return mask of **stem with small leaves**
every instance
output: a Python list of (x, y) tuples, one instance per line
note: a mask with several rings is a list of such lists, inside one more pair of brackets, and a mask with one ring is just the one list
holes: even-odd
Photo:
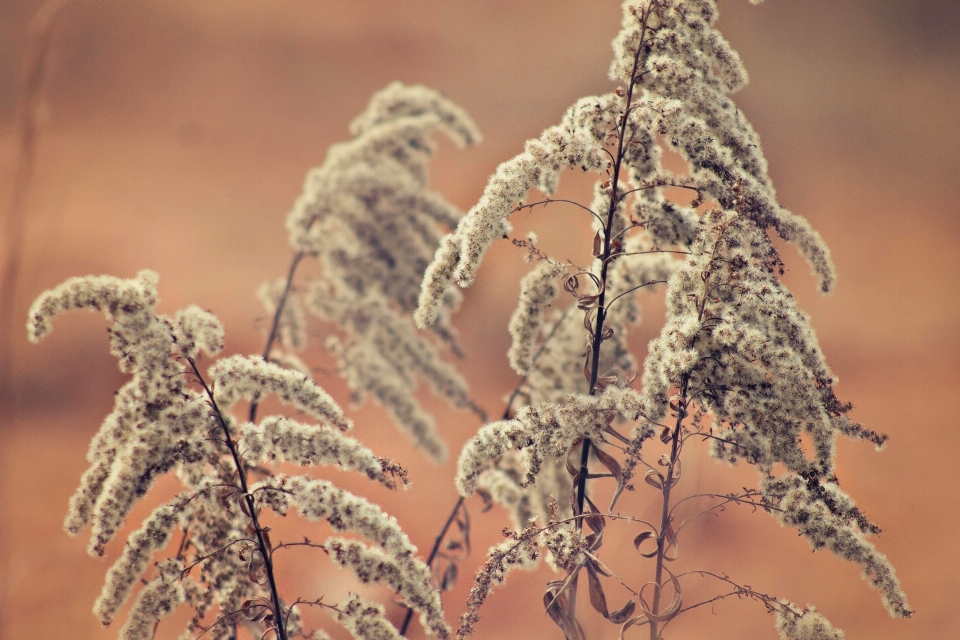
[(206, 394), (212, 410), (212, 414), (223, 434), (226, 443), (234, 462), (243, 499), (245, 500), (251, 523), (255, 532), (258, 551), (264, 563), (274, 614), (274, 622), (278, 640), (287, 640), (287, 633), (283, 622), (282, 611), (274, 574), (271, 551), (266, 541), (264, 530), (260, 523), (252, 495), (249, 491), (246, 475), (246, 468), (241, 459), (239, 452), (224, 418), (217, 404), (212, 391), (201, 374), (193, 358), (187, 358), (195, 376)]

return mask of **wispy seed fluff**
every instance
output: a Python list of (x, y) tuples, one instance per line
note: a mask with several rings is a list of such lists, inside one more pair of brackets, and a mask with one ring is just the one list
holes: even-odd
[(280, 400), (317, 419), (326, 421), (343, 430), (351, 428), (352, 424), (344, 415), (342, 410), (329, 394), (300, 372), (283, 368), (273, 363), (265, 362), (258, 356), (245, 357), (238, 355), (219, 360), (209, 371), (216, 385), (215, 397), (222, 409), (228, 409), (239, 400), (257, 400), (267, 393), (276, 394)]
[[(511, 233), (509, 218), (533, 188), (550, 195), (565, 167), (602, 173), (590, 208), (598, 238), (611, 238), (605, 270), (598, 260), (587, 266), (579, 284), (598, 283), (591, 291), (567, 291), (577, 296), (596, 295), (603, 279), (606, 307), (583, 317), (592, 300), (581, 296), (567, 317), (544, 311), (557, 294), (541, 265), (524, 280), (520, 302), (511, 324), (511, 365), (526, 378), (523, 390), (529, 405), (518, 410), (514, 418), (486, 425), (464, 446), (458, 463), (457, 488), (464, 497), (485, 483), (521, 518), (534, 511), (535, 492), (520, 493), (581, 438), (602, 439), (604, 427), (617, 418), (640, 422), (627, 452), (635, 454), (670, 410), (698, 420), (712, 414), (713, 455), (728, 462), (747, 461), (760, 470), (765, 500), (782, 508), (781, 523), (798, 528), (816, 548), (828, 546), (839, 556), (857, 562), (895, 617), (911, 613), (888, 562), (863, 537), (878, 530), (837, 487), (834, 444), (838, 433), (882, 445), (885, 437), (853, 422), (833, 389), (837, 379), (826, 363), (808, 320), (779, 278), (784, 265), (770, 239), (774, 233), (796, 246), (809, 264), (821, 291), (830, 292), (836, 277), (828, 249), (807, 221), (780, 206), (756, 133), (730, 96), (748, 82), (739, 57), (715, 27), (718, 9), (714, 0), (625, 1), (622, 28), (615, 40), (610, 78), (621, 85), (610, 93), (578, 100), (556, 125), (529, 142), (524, 151), (496, 169), (479, 201), (441, 243), (423, 281), (415, 320), (424, 327), (440, 316), (449, 285), (470, 286), (491, 243)], [(617, 387), (633, 372), (622, 329), (640, 317), (629, 292), (667, 279), (667, 320), (659, 337), (650, 343), (640, 392)], [(810, 612), (795, 625), (781, 624), (781, 632), (804, 638), (836, 638), (838, 632)], [(600, 349), (602, 368), (592, 372), (582, 364), (593, 343), (586, 333), (601, 312), (612, 334)], [(660, 165), (664, 149), (678, 153), (688, 163), (688, 174), (674, 174)], [(671, 202), (666, 187), (678, 187), (696, 196), (690, 207)], [(612, 370), (618, 379), (591, 390), (585, 378), (606, 376)], [(542, 360), (532, 358), (553, 330)], [(802, 436), (809, 436), (813, 446), (804, 449)], [(779, 468), (787, 469), (783, 478), (771, 476)]]
[(118, 636), (120, 640), (148, 640), (154, 637), (154, 627), (157, 622), (171, 613), (174, 609), (185, 601), (185, 592), (180, 580), (180, 572), (184, 569), (181, 562), (173, 560), (168, 560), (158, 565), (159, 576), (150, 582), (142, 589), (135, 602), (127, 619)]
[(491, 423), (481, 428), (477, 434), (464, 445), (458, 463), (456, 484), (461, 496), (469, 496), (475, 491), (479, 477), (492, 461), (497, 462), (510, 450), (524, 450), (525, 484), (534, 484), (544, 459), (563, 457), (578, 438), (598, 438), (602, 429), (619, 416), (631, 421), (636, 419), (641, 405), (639, 395), (634, 389), (612, 386), (596, 397), (572, 393), (561, 403), (546, 403), (521, 409), (515, 418)]
[(335, 562), (350, 570), (363, 582), (380, 582), (388, 585), (402, 598), (406, 605), (419, 612), (423, 626), (432, 635), (447, 639), (449, 631), (444, 620), (439, 595), (432, 582), (429, 567), (415, 555), (416, 549), (394, 519), (365, 499), (337, 487), (328, 481), (296, 476), (292, 477), (280, 476), (263, 481), (254, 489), (271, 508), (283, 514), (289, 506), (295, 506), (302, 516), (310, 520), (326, 519), (335, 530), (355, 532), (377, 544), (383, 550), (373, 549), (362, 543), (334, 537), (327, 541), (325, 547)]
[[(211, 356), (223, 347), (223, 329), (214, 315), (191, 306), (171, 318), (157, 313), (157, 274), (142, 271), (136, 279), (126, 280), (104, 276), (72, 279), (40, 296), (31, 309), (28, 328), (33, 341), (50, 332), (50, 318), (64, 311), (83, 308), (103, 311), (113, 322), (109, 329), (111, 349), (132, 379), (116, 394), (115, 407), (92, 442), (88, 454), (90, 465), (71, 501), (65, 527), (75, 535), (91, 524), (90, 552), (102, 555), (136, 502), (162, 473), (173, 472), (185, 488), (176, 498), (156, 508), (130, 536), (108, 574), (93, 612), (104, 625), (110, 624), (132, 596), (136, 598), (119, 637), (134, 639), (153, 637), (155, 623), (183, 602), (195, 610), (185, 635), (224, 639), (231, 636), (230, 616), (247, 600), (270, 596), (251, 569), (251, 551), (239, 543), (250, 540), (252, 520), (238, 475), (254, 465), (269, 479), (253, 490), (257, 509), (273, 508), (283, 514), (292, 498), (308, 518), (326, 517), (336, 529), (362, 533), (382, 547), (383, 565), (391, 570), (382, 579), (423, 615), (424, 624), (438, 636), (446, 632), (440, 602), (426, 566), (414, 556), (416, 551), (398, 525), (377, 507), (324, 481), (274, 479), (263, 464), (289, 462), (301, 465), (335, 465), (361, 473), (391, 488), (404, 481), (404, 470), (341, 433), (351, 426), (338, 405), (304, 374), (252, 357), (232, 356), (215, 362), (206, 377), (193, 360), (203, 352)], [(311, 425), (281, 416), (267, 416), (258, 424), (239, 424), (226, 410), (240, 399), (261, 399), (270, 394), (325, 424)], [(177, 528), (183, 533), (178, 557), (155, 563), (155, 554), (168, 546)], [(294, 638), (300, 623), (296, 615), (288, 617), (288, 630)], [(226, 614), (224, 623), (210, 626), (210, 619)], [(290, 487), (290, 495), (274, 489), (278, 484)], [(206, 388), (214, 388), (215, 403), (206, 396)], [(245, 460), (238, 471), (235, 454)]]
[[(71, 279), (38, 297), (29, 312), (28, 337), (36, 343), (51, 330), (50, 320), (56, 315), (74, 309), (101, 310), (114, 321), (109, 330), (111, 353), (118, 357), (121, 370), (133, 376), (116, 394), (114, 410), (109, 414), (91, 443), (87, 456), (90, 465), (71, 500), (65, 526), (70, 533), (77, 534), (88, 524), (92, 524), (90, 551), (102, 556), (105, 546), (122, 525), (134, 502), (145, 494), (157, 476), (180, 464), (202, 458), (209, 447), (205, 434), (211, 425), (207, 408), (201, 397), (187, 389), (183, 365), (171, 357), (176, 345), (193, 354), (199, 348), (218, 349), (224, 340), (219, 325), (194, 308), (180, 315), (177, 322), (156, 313), (158, 276), (153, 272), (143, 271), (132, 281), (102, 275)], [(178, 328), (186, 332), (178, 336)]]
[(842, 630), (837, 629), (813, 607), (809, 607), (801, 612), (797, 611), (793, 605), (786, 603), (782, 609), (778, 611), (776, 621), (777, 630), (782, 640), (845, 640), (845, 635)]
[(337, 465), (345, 469), (357, 471), (391, 488), (396, 486), (395, 478), (389, 473), (390, 469), (386, 462), (356, 440), (346, 436), (339, 430), (325, 425), (304, 424), (282, 416), (268, 416), (258, 424), (244, 424), (239, 435), (246, 461), (251, 464), (259, 464), (265, 462), (289, 462), (302, 466)]
[[(760, 228), (773, 228), (783, 239), (795, 243), (811, 265), (823, 291), (830, 291), (835, 279), (834, 268), (822, 239), (807, 222), (779, 205), (755, 131), (728, 95), (745, 86), (747, 78), (739, 57), (713, 25), (718, 14), (713, 0), (667, 0), (652, 3), (647, 15), (647, 4), (628, 0), (623, 6), (623, 27), (615, 39), (609, 78), (625, 86), (638, 77), (629, 114), (628, 140), (635, 141), (625, 159), (637, 182), (669, 174), (660, 169), (656, 141), (658, 136), (691, 165), (690, 184), (728, 208), (738, 198)], [(508, 217), (533, 187), (552, 194), (563, 168), (579, 168), (603, 173), (610, 165), (604, 146), (605, 138), (624, 109), (626, 97), (623, 89), (599, 96), (584, 98), (571, 107), (560, 123), (527, 143), (526, 151), (498, 167), (477, 204), (462, 219), (455, 232), (443, 239), (424, 280), (415, 317), (420, 326), (429, 325), (438, 315), (450, 281), (469, 287), (490, 244), (510, 231)]]
[(552, 303), (560, 291), (559, 280), (562, 271), (549, 262), (543, 262), (521, 280), (520, 301), (511, 318), (509, 328), (512, 342), (507, 355), (511, 366), (519, 375), (527, 374), (532, 363), (539, 334), (543, 331), (547, 312)]
[(357, 640), (399, 640), (403, 638), (395, 627), (386, 619), (383, 607), (378, 604), (364, 601), (355, 594), (351, 594), (348, 598), (337, 606), (338, 611), (337, 620)]
[[(313, 314), (340, 327), (345, 339), (328, 343), (338, 352), (341, 374), (359, 398), (368, 392), (391, 413), (395, 423), (436, 461), (443, 461), (447, 452), (430, 416), (420, 405), (414, 394), (419, 379), (426, 379), (434, 391), (459, 407), (481, 412), (470, 402), (465, 380), (441, 360), (436, 343), (418, 334), (408, 316), (415, 309), (420, 281), (441, 237), (438, 225), (449, 228), (457, 224), (462, 212), (427, 187), (427, 163), (433, 151), (432, 135), (440, 129), (461, 147), (479, 141), (479, 132), (464, 111), (437, 92), (422, 86), (393, 83), (373, 96), (366, 110), (351, 124), (352, 140), (331, 147), (324, 163), (307, 175), (303, 192), (287, 219), (293, 250), (317, 256), (322, 266), (321, 276), (310, 283), (306, 305)], [(432, 328), (436, 338), (457, 350), (452, 327), (446, 318)], [(449, 312), (459, 300), (453, 289), (441, 294), (442, 306)]]

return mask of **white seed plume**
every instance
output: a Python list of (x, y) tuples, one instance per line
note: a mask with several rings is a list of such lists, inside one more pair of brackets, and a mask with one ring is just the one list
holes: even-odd
[(550, 263), (544, 262), (528, 274), (521, 280), (520, 301), (511, 318), (509, 328), (512, 341), (508, 354), (510, 365), (518, 374), (523, 375), (529, 371), (540, 335), (544, 328), (546, 312), (560, 291), (559, 277), (562, 271)]
[(149, 583), (143, 588), (133, 606), (127, 621), (119, 632), (119, 640), (148, 640), (154, 636), (154, 627), (157, 621), (168, 615), (185, 600), (184, 590), (179, 580), (179, 575), (183, 568), (182, 562), (167, 560), (159, 565), (160, 576)]
[(302, 516), (310, 520), (326, 519), (335, 530), (354, 532), (377, 544), (383, 550), (373, 549), (359, 542), (335, 538), (328, 540), (325, 547), (335, 562), (353, 571), (362, 582), (381, 582), (387, 584), (402, 597), (407, 605), (420, 613), (423, 626), (433, 634), (445, 639), (450, 634), (444, 620), (439, 595), (432, 582), (429, 567), (416, 557), (416, 549), (394, 519), (365, 499), (337, 487), (328, 481), (297, 476), (291, 477), (279, 476), (263, 481), (252, 489), (277, 512), (282, 513), (291, 505), (296, 507)]
[[(859, 563), (894, 617), (912, 614), (889, 564), (863, 537), (878, 530), (837, 487), (834, 456), (838, 433), (882, 445), (885, 437), (853, 422), (832, 389), (837, 380), (826, 363), (809, 322), (779, 278), (784, 266), (770, 239), (773, 233), (796, 246), (809, 264), (822, 292), (830, 292), (836, 277), (827, 247), (807, 222), (779, 205), (757, 134), (729, 96), (748, 82), (739, 57), (715, 27), (717, 12), (715, 0), (624, 1), (622, 29), (615, 39), (610, 78), (621, 85), (608, 94), (578, 100), (558, 124), (528, 143), (525, 151), (496, 169), (479, 201), (441, 243), (422, 285), (416, 321), (424, 327), (439, 317), (449, 283), (469, 287), (491, 242), (510, 233), (509, 218), (534, 188), (550, 195), (564, 167), (603, 173), (589, 208), (595, 233), (594, 264), (576, 268), (578, 282), (566, 281), (563, 289), (577, 297), (577, 308), (546, 313), (558, 293), (544, 277), (551, 264), (549, 257), (524, 280), (511, 328), (510, 364), (524, 377), (520, 398), (528, 403), (511, 419), (487, 424), (463, 447), (458, 464), (457, 488), (466, 497), (479, 485), (518, 514), (532, 513), (542, 478), (581, 438), (599, 441), (613, 420), (636, 421), (620, 480), (628, 481), (643, 443), (661, 429), (668, 412), (696, 422), (712, 417), (712, 455), (729, 462), (747, 461), (760, 471), (764, 499), (781, 507), (780, 522), (798, 528), (815, 548), (826, 546), (839, 556)], [(636, 368), (627, 346), (625, 329), (640, 318), (634, 292), (666, 281), (667, 319), (659, 337), (650, 343), (640, 393), (624, 386)], [(810, 609), (781, 624), (782, 634), (818, 640), (843, 636)], [(678, 153), (689, 164), (687, 175), (674, 174), (660, 166), (664, 150)], [(681, 188), (697, 196), (688, 207), (669, 200), (667, 188)], [(600, 366), (594, 371), (589, 357), (600, 339)], [(604, 334), (591, 335), (597, 318), (604, 319)], [(786, 468), (786, 480), (770, 476), (779, 464)], [(545, 259), (528, 247), (528, 258)], [(806, 433), (813, 446), (801, 445)]]
[[(459, 407), (483, 413), (470, 401), (465, 381), (441, 359), (436, 344), (418, 334), (408, 315), (414, 310), (422, 276), (439, 243), (438, 224), (448, 228), (456, 225), (462, 213), (436, 193), (427, 190), (427, 163), (434, 147), (430, 137), (439, 129), (461, 146), (480, 140), (475, 126), (463, 110), (437, 92), (421, 86), (393, 83), (373, 96), (366, 110), (350, 126), (355, 138), (330, 148), (325, 162), (307, 175), (304, 190), (287, 219), (293, 250), (316, 255), (323, 268), (321, 277), (310, 282), (307, 308), (322, 319), (335, 324), (346, 334), (342, 342), (330, 341), (340, 357), (341, 373), (359, 398), (369, 391), (390, 413), (400, 429), (408, 434), (438, 463), (446, 457), (446, 449), (430, 417), (413, 395), (418, 379), (426, 379), (434, 391)], [(446, 318), (433, 327), (434, 336), (458, 352), (452, 327)], [(450, 288), (438, 294), (446, 314), (457, 305), (459, 296)]]
[(268, 416), (258, 424), (246, 424), (241, 427), (240, 438), (246, 460), (252, 465), (268, 461), (275, 462), (290, 462), (301, 466), (338, 465), (345, 469), (357, 471), (392, 488), (396, 480), (386, 472), (384, 461), (355, 439), (346, 436), (339, 430), (329, 426), (304, 424), (282, 416)]
[(784, 609), (778, 610), (776, 624), (777, 630), (782, 640), (845, 640), (845, 635), (842, 630), (837, 629), (813, 607), (809, 607), (800, 612), (791, 603), (785, 603)]
[(395, 627), (386, 619), (383, 607), (375, 603), (366, 602), (352, 593), (348, 598), (337, 606), (338, 610), (337, 620), (356, 640), (399, 640), (403, 638)]
[(258, 400), (267, 394), (275, 394), (280, 400), (317, 419), (326, 421), (343, 430), (351, 428), (352, 424), (344, 415), (342, 410), (328, 394), (302, 373), (283, 368), (273, 363), (265, 362), (258, 356), (245, 357), (237, 355), (222, 359), (210, 368), (210, 374), (216, 386), (215, 398), (224, 411), (240, 400)]

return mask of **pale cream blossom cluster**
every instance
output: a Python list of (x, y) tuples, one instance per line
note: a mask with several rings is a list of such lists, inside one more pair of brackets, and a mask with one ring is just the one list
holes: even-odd
[(327, 422), (342, 430), (349, 430), (353, 425), (344, 415), (343, 411), (330, 396), (307, 376), (298, 371), (287, 369), (270, 362), (266, 362), (259, 356), (243, 356), (235, 355), (220, 360), (209, 370), (215, 384), (215, 398), (220, 407), (227, 410), (240, 400), (257, 400), (268, 394), (275, 394), (280, 400), (313, 417)]
[[(216, 348), (222, 345), (222, 328), (195, 308), (189, 309), (180, 316), (178, 322), (156, 313), (158, 275), (144, 270), (131, 280), (102, 276), (70, 279), (38, 297), (29, 312), (28, 335), (36, 343), (50, 331), (52, 317), (76, 309), (101, 310), (114, 322), (109, 329), (111, 353), (118, 358), (121, 370), (133, 376), (116, 394), (114, 407), (91, 442), (87, 457), (90, 465), (71, 500), (64, 526), (74, 535), (92, 523), (90, 551), (99, 555), (123, 523), (136, 501), (150, 489), (156, 477), (180, 464), (196, 463), (210, 453), (210, 444), (205, 434), (213, 425), (203, 397), (189, 390), (183, 364), (171, 357), (182, 341), (184, 351), (193, 352), (199, 347)], [(180, 338), (177, 328), (187, 328), (187, 333)]]
[(151, 640), (155, 635), (155, 625), (159, 619), (168, 615), (185, 601), (185, 592), (179, 577), (184, 567), (178, 560), (165, 560), (157, 566), (159, 576), (151, 581), (141, 590), (119, 635), (119, 640)]
[(303, 466), (338, 465), (344, 469), (360, 472), (390, 488), (396, 487), (396, 479), (390, 473), (385, 461), (356, 440), (345, 435), (338, 429), (323, 425), (304, 424), (283, 416), (267, 416), (257, 424), (246, 423), (240, 429), (239, 439), (243, 447), (243, 456), (248, 463), (253, 465), (265, 462), (288, 462)]
[(403, 638), (392, 624), (386, 619), (383, 607), (378, 604), (367, 602), (353, 594), (337, 606), (339, 612), (336, 619), (357, 640), (399, 640)]
[[(369, 393), (392, 414), (395, 422), (436, 462), (446, 458), (446, 447), (437, 432), (432, 417), (414, 397), (418, 379), (426, 379), (434, 392), (458, 406), (483, 414), (470, 400), (465, 380), (441, 359), (435, 342), (418, 335), (409, 317), (416, 304), (420, 281), (441, 237), (438, 226), (454, 227), (462, 214), (437, 193), (427, 190), (427, 162), (433, 150), (432, 134), (440, 129), (460, 146), (475, 143), (481, 136), (464, 111), (437, 92), (425, 87), (395, 82), (373, 96), (366, 110), (351, 124), (352, 140), (331, 147), (323, 164), (308, 173), (303, 192), (287, 219), (291, 245), (296, 252), (318, 256), (322, 270), (320, 277), (310, 283), (305, 302), (311, 313), (339, 326), (344, 339), (333, 338), (327, 344), (337, 355), (340, 372), (359, 400)], [(280, 330), (290, 348), (298, 348), (301, 325), (297, 310), (283, 316)], [(446, 316), (432, 328), (435, 337), (458, 352), (452, 327)], [(283, 281), (264, 285), (263, 300), (272, 314), (284, 288)], [(448, 313), (460, 299), (450, 288), (441, 295), (441, 305)], [(299, 307), (298, 291), (288, 291), (288, 301)]]
[(548, 310), (560, 291), (559, 277), (563, 271), (549, 262), (543, 262), (521, 280), (519, 303), (510, 320), (509, 327), (512, 342), (507, 354), (511, 367), (519, 374), (524, 375), (528, 373), (533, 362), (540, 335), (544, 333)]
[(562, 458), (579, 438), (600, 437), (602, 430), (618, 416), (632, 421), (637, 419), (640, 408), (640, 395), (631, 388), (612, 386), (599, 395), (570, 394), (560, 403), (543, 403), (522, 408), (515, 418), (491, 423), (482, 427), (476, 435), (464, 445), (458, 463), (456, 484), (461, 496), (470, 496), (475, 490), (480, 476), (492, 461), (499, 461), (508, 451), (521, 450), (526, 454), (523, 459), (525, 470), (523, 485), (533, 484), (536, 480), (544, 458)]
[(326, 519), (335, 530), (355, 532), (376, 543), (380, 548), (372, 548), (361, 542), (334, 537), (325, 543), (324, 547), (336, 563), (350, 570), (364, 583), (375, 582), (388, 584), (401, 598), (407, 606), (419, 612), (424, 628), (433, 635), (443, 638), (449, 637), (449, 629), (444, 620), (439, 594), (431, 579), (430, 571), (426, 564), (416, 557), (416, 549), (394, 519), (365, 499), (337, 487), (328, 481), (298, 476), (276, 476), (260, 483), (251, 490), (263, 497), (258, 498), (280, 514), (285, 514), (289, 506), (295, 506), (302, 516), (310, 520)]
[[(373, 550), (359, 541), (332, 540), (328, 552), (363, 581), (378, 580), (394, 588), (421, 616), (431, 635), (448, 636), (440, 601), (428, 569), (396, 522), (374, 505), (325, 481), (275, 476), (261, 464), (287, 462), (304, 466), (333, 465), (359, 472), (391, 488), (405, 482), (405, 470), (342, 433), (352, 426), (334, 400), (304, 374), (255, 357), (233, 356), (217, 360), (205, 375), (195, 362), (201, 352), (212, 357), (223, 347), (223, 329), (215, 316), (192, 305), (171, 318), (158, 313), (157, 275), (146, 271), (129, 280), (103, 276), (71, 279), (40, 296), (32, 307), (27, 329), (34, 342), (49, 333), (53, 316), (72, 309), (100, 310), (109, 317), (111, 350), (131, 379), (116, 395), (115, 407), (90, 445), (88, 470), (71, 502), (65, 526), (74, 535), (91, 524), (91, 553), (102, 554), (135, 505), (160, 475), (172, 471), (186, 488), (178, 496), (156, 508), (128, 538), (120, 556), (110, 568), (93, 612), (104, 625), (111, 624), (142, 582), (119, 637), (131, 640), (153, 638), (155, 624), (183, 603), (195, 610), (184, 637), (230, 638), (247, 602), (266, 602), (264, 557), (253, 536), (265, 535), (250, 511), (271, 508), (283, 515), (291, 502), (309, 519), (326, 518), (335, 529), (360, 533), (380, 546)], [(283, 416), (267, 416), (256, 424), (238, 422), (226, 411), (240, 399), (258, 401), (271, 394), (323, 424), (308, 424)], [(347, 603), (344, 620), (352, 631), (375, 628), (373, 616)], [(299, 636), (300, 616), (280, 600), (287, 637)], [(180, 539), (174, 556), (155, 564), (154, 556), (169, 546), (178, 530)], [(252, 468), (267, 478), (248, 490), (244, 478)], [(333, 548), (352, 550), (363, 562), (355, 566)], [(371, 572), (371, 554), (376, 554), (379, 575)]]
[[(779, 278), (785, 266), (770, 239), (774, 234), (796, 246), (808, 262), (822, 292), (830, 291), (836, 278), (828, 249), (807, 221), (779, 205), (756, 132), (729, 96), (748, 82), (739, 57), (716, 28), (716, 0), (626, 0), (622, 28), (615, 40), (610, 78), (620, 85), (609, 93), (576, 101), (559, 123), (528, 143), (523, 153), (499, 166), (478, 202), (440, 244), (422, 285), (415, 320), (424, 327), (440, 316), (449, 285), (470, 286), (491, 243), (511, 234), (510, 216), (525, 205), (533, 188), (552, 195), (564, 168), (601, 173), (588, 213), (593, 221), (595, 261), (586, 267), (559, 264), (531, 247), (532, 240), (513, 242), (528, 248), (528, 259), (543, 260), (522, 281), (520, 300), (511, 322), (510, 363), (521, 376), (524, 405), (512, 418), (487, 424), (464, 446), (458, 463), (457, 488), (463, 496), (481, 487), (513, 513), (518, 530), (540, 515), (541, 487), (557, 488), (549, 474), (581, 439), (602, 442), (617, 420), (636, 423), (621, 469), (621, 482), (628, 480), (644, 442), (660, 430), (668, 440), (675, 424), (712, 440), (714, 456), (732, 463), (746, 460), (761, 472), (762, 496), (783, 524), (795, 527), (818, 549), (825, 546), (841, 557), (859, 563), (894, 617), (912, 614), (889, 563), (863, 536), (879, 531), (837, 487), (834, 444), (838, 434), (883, 445), (885, 437), (853, 422), (832, 389), (837, 380), (827, 365), (808, 320)], [(650, 343), (639, 392), (628, 386), (637, 372), (626, 338), (626, 328), (640, 319), (635, 292), (666, 283), (667, 318), (659, 337)], [(835, 639), (843, 636), (812, 609), (779, 622), (784, 638)], [(675, 175), (660, 164), (664, 150), (680, 154), (689, 171)], [(667, 188), (686, 190), (693, 202), (677, 203)], [(576, 300), (561, 302), (560, 286)], [(588, 358), (599, 347), (599, 366)]]
[(809, 607), (802, 611), (798, 611), (793, 605), (787, 603), (777, 612), (776, 626), (782, 640), (845, 640), (845, 635), (842, 630), (836, 628), (813, 607)]

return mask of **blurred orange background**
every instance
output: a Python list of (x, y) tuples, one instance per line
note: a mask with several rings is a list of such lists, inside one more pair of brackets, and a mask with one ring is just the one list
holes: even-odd
[[(104, 319), (83, 313), (60, 318), (53, 335), (39, 346), (28, 345), (19, 327), (34, 296), (70, 276), (103, 273), (129, 277), (143, 267), (160, 272), (164, 313), (194, 302), (217, 313), (227, 328), (227, 353), (260, 351), (265, 315), (253, 294), (260, 282), (284, 274), (290, 256), (283, 222), (308, 168), (322, 162), (328, 145), (347, 138), (347, 125), (373, 92), (396, 78), (442, 90), (474, 116), (486, 139), (466, 152), (442, 142), (433, 167), (432, 186), (467, 210), (494, 168), (558, 118), (577, 97), (611, 89), (605, 75), (621, 8), (616, 0), (336, 1), (77, 1), (66, 7), (54, 28), (15, 312), (12, 405), (0, 419), (1, 638), (112, 638), (89, 613), (108, 563), (85, 555), (85, 540), (68, 538), (59, 524), (84, 465), (85, 449), (123, 379), (107, 351)], [(782, 203), (811, 220), (832, 249), (841, 277), (834, 295), (820, 298), (798, 253), (787, 249), (788, 281), (809, 315), (857, 420), (892, 437), (883, 454), (859, 443), (840, 443), (839, 478), (869, 516), (886, 530), (874, 542), (892, 561), (917, 613), (908, 621), (891, 620), (855, 566), (810, 548), (768, 516), (734, 508), (691, 529), (681, 541), (684, 568), (707, 568), (802, 605), (812, 603), (852, 639), (960, 638), (960, 429), (960, 4), (952, 0), (771, 0), (758, 8), (740, 0), (722, 2), (721, 28), (745, 61), (752, 83), (736, 99), (760, 133)], [(481, 402), (495, 415), (516, 378), (506, 364), (507, 322), (525, 266), (516, 248), (496, 247), (457, 317), (468, 357), (463, 366)], [(454, 501), (452, 462), (434, 468), (395, 431), (378, 407), (356, 410), (357, 436), (410, 468), (413, 487), (392, 495), (332, 470), (320, 472), (378, 501), (398, 519), (425, 553)], [(0, 207), (7, 207), (17, 157), (14, 111), (28, 24), (40, 2), (1, 0), (0, 10)], [(486, 605), (476, 638), (561, 638), (542, 611), (542, 588), (554, 576), (544, 569), (514, 576)], [(772, 619), (756, 604), (732, 599), (681, 617), (664, 633), (666, 638), (776, 638)], [(320, 554), (294, 552), (280, 565), (283, 592), (333, 602), (357, 586)], [(518, 217), (518, 230), (537, 229), (548, 249), (573, 258), (588, 251), (584, 222), (565, 209)], [(481, 514), (472, 500), (474, 550), (445, 604), (451, 623), (461, 612), (472, 574), (508, 519), (500, 508)], [(707, 459), (688, 468), (691, 488), (728, 491), (755, 481), (753, 469), (722, 467)], [(609, 536), (603, 556), (637, 586), (648, 578), (629, 542), (635, 533), (626, 528)], [(475, 419), (433, 403), (454, 453), (478, 426)], [(634, 332), (638, 353), (657, 331), (663, 305), (651, 295), (646, 323)], [(589, 612), (583, 616), (588, 639), (617, 638), (618, 629)], [(325, 529), (291, 518), (277, 528), (323, 540)], [(588, 183), (572, 176), (563, 193), (589, 200)], [(687, 602), (719, 592), (707, 583), (692, 583)], [(335, 376), (318, 379), (346, 404), (346, 390)], [(383, 589), (361, 589), (384, 599), (394, 621), (403, 616)], [(166, 479), (148, 497), (152, 504), (175, 490)], [(159, 637), (177, 637), (177, 623), (163, 623)], [(309, 611), (309, 621), (337, 630), (325, 616)], [(308, 355), (318, 366), (330, 363), (316, 347)], [(130, 518), (134, 527), (150, 510), (142, 504)], [(625, 597), (610, 585), (607, 596), (619, 606)], [(643, 508), (640, 490), (624, 507)]]

